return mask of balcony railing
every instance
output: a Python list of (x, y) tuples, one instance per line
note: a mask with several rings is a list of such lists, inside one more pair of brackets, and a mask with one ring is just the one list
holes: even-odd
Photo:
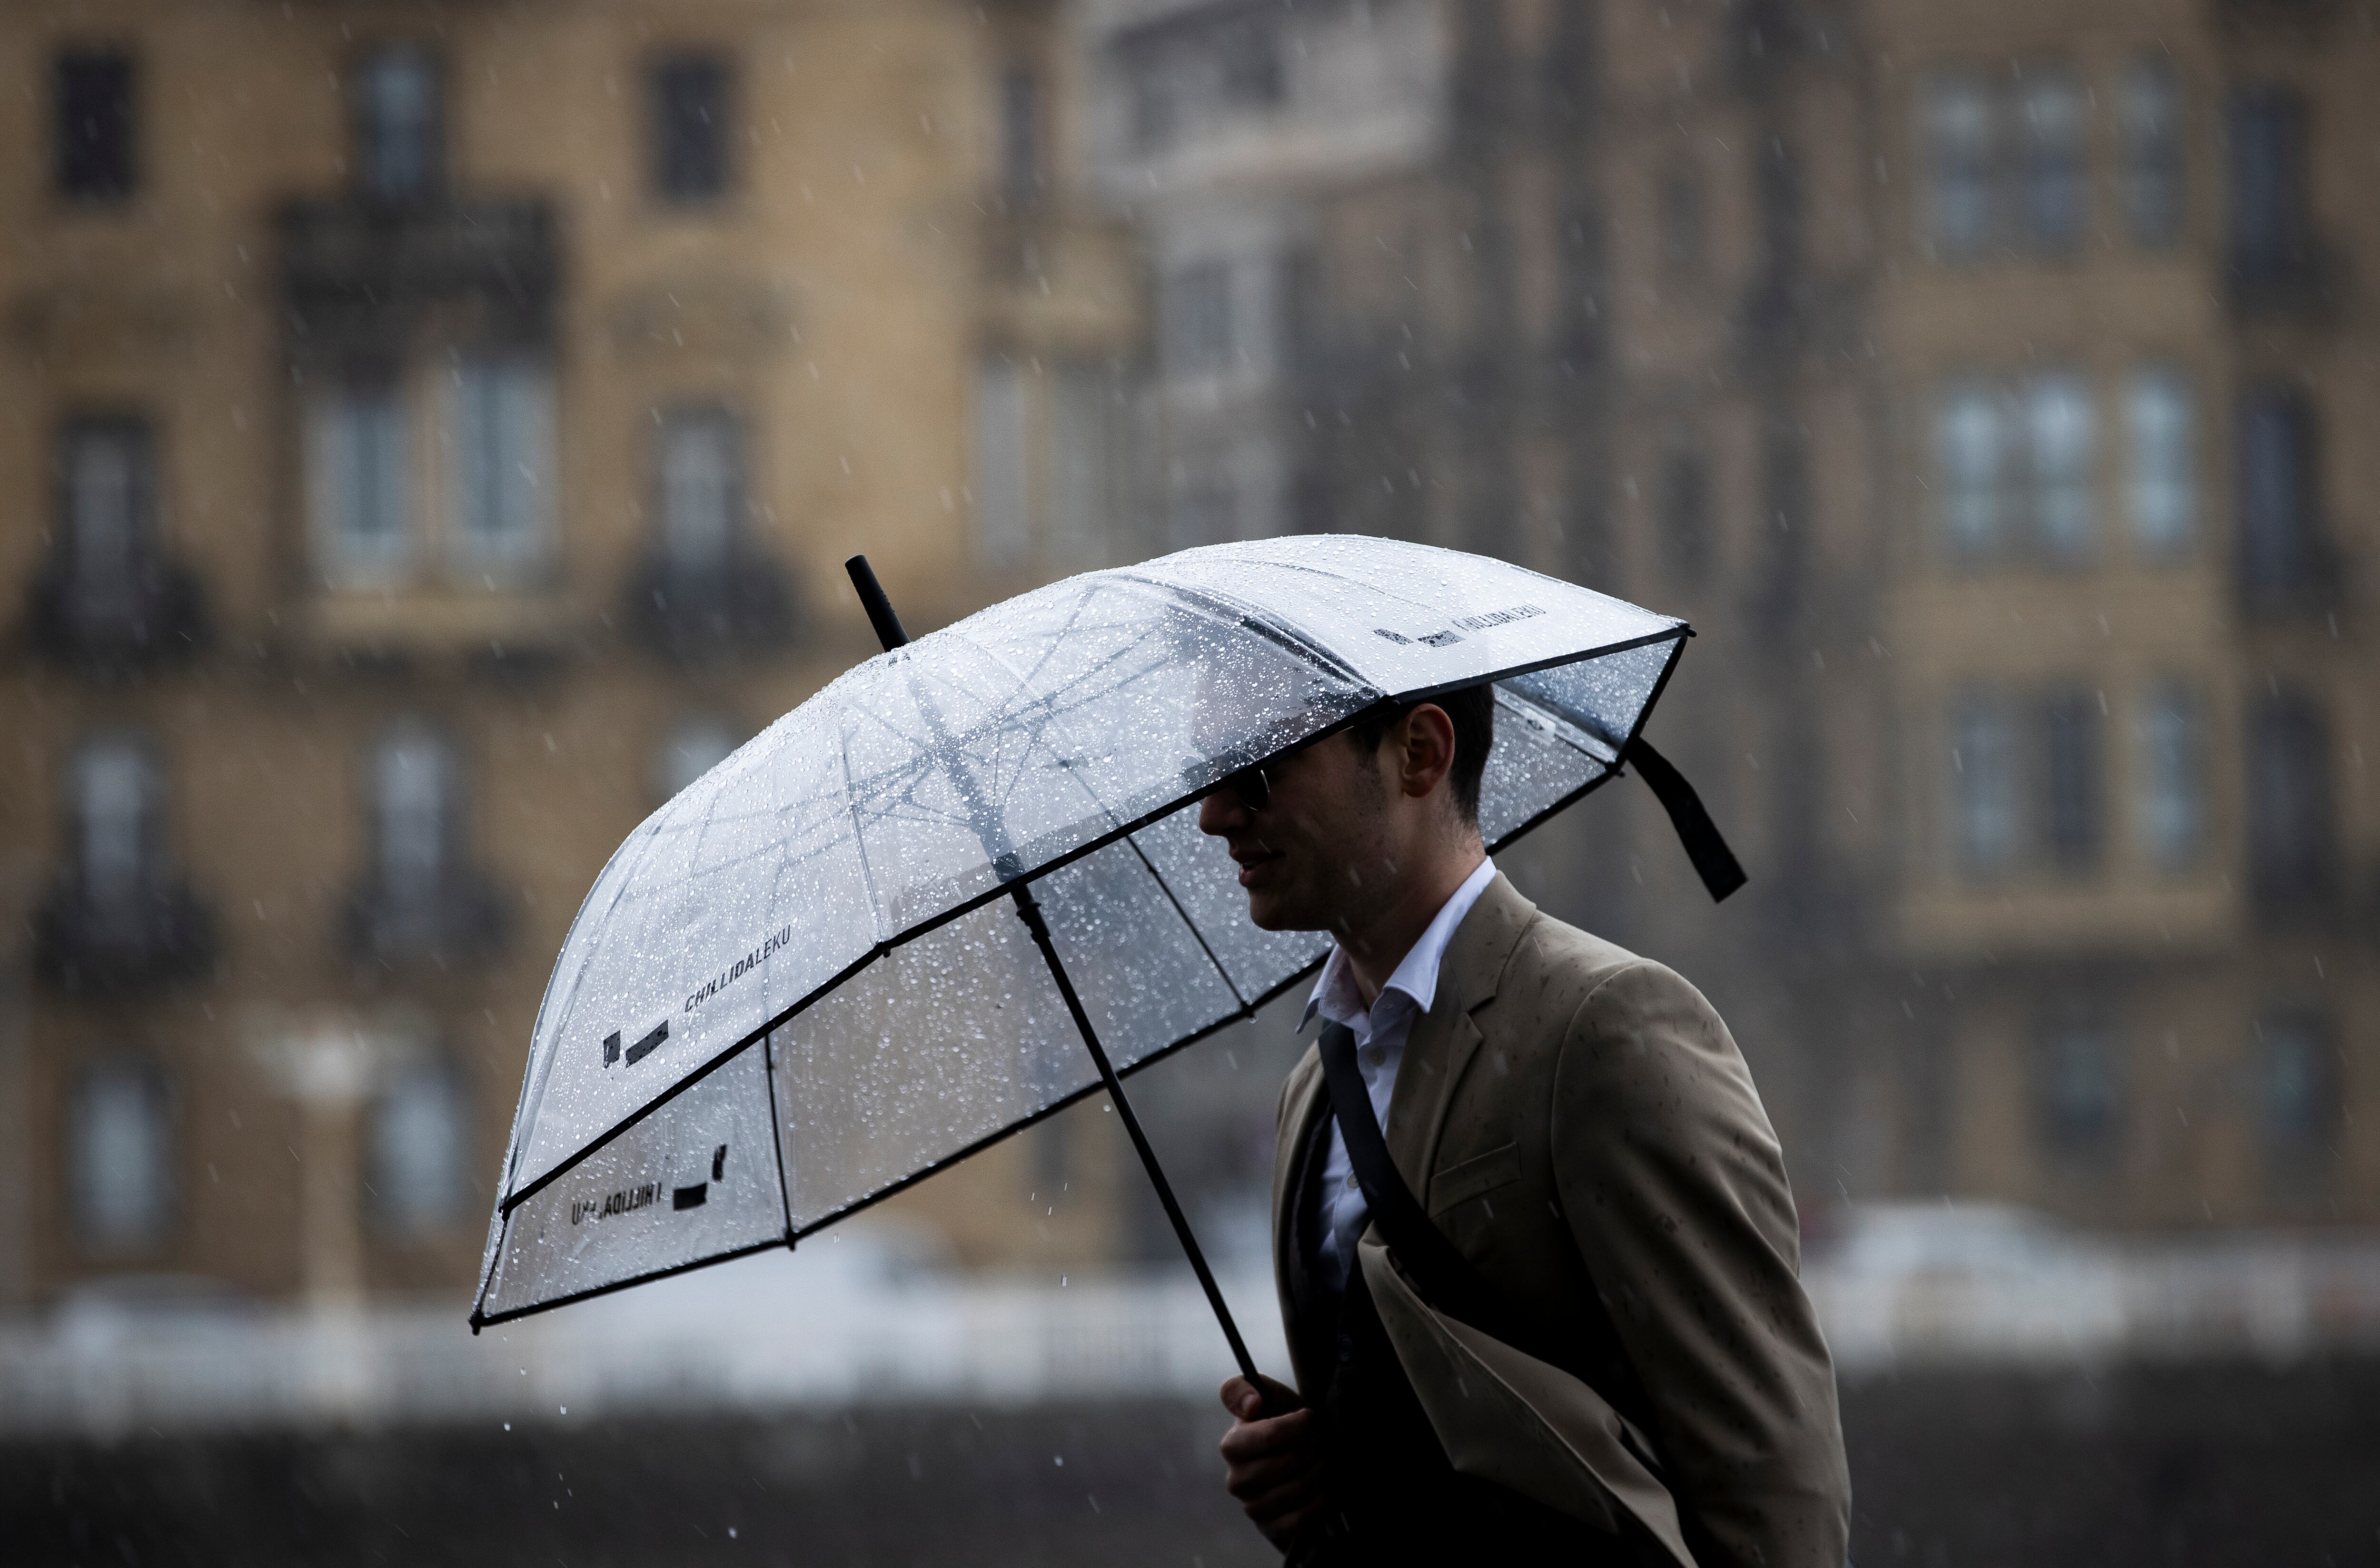
[(74, 876), (62, 877), (35, 912), (32, 923), (34, 971), (47, 986), (73, 995), (128, 995), (151, 993), (201, 975), (212, 967), (215, 951), (213, 914), (188, 887), (161, 876), (146, 887), (102, 895)]
[(195, 574), (173, 561), (149, 554), (126, 573), (100, 578), (58, 560), (36, 574), (29, 585), (25, 616), (26, 638), (35, 652), (57, 664), (91, 675), (103, 676), (173, 663), (198, 652), (207, 633), (203, 592)]
[(376, 874), (352, 893), (346, 911), (345, 934), (349, 952), (359, 963), (401, 966), (429, 963), (443, 966), (467, 963), (491, 956), (501, 947), (507, 929), (504, 903), (486, 878), (468, 869), (456, 869), (425, 887), (402, 887)]
[(560, 251), (553, 211), (540, 201), (454, 201), (414, 207), (341, 199), (290, 205), (278, 214), (283, 288), (295, 344), (301, 350), (382, 345), (399, 332), (412, 312), (427, 305), (463, 302), (480, 307), (480, 329), (492, 336), (541, 341), (551, 334), (560, 280)]
[(2337, 248), (2317, 238), (2291, 244), (2264, 243), (2232, 245), (2227, 265), (2228, 297), (2234, 314), (2243, 318), (2295, 318), (2320, 321), (2333, 314), (2345, 280), (2345, 268)]
[(722, 657), (770, 652), (795, 642), (803, 628), (801, 598), (793, 573), (759, 549), (747, 545), (734, 550), (717, 565), (691, 566), (655, 551), (646, 557), (629, 581), (625, 608), (628, 633), (654, 652), (682, 662), (698, 663)]

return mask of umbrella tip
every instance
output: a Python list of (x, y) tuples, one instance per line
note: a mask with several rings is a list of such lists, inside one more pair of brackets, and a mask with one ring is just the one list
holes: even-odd
[(845, 561), (846, 571), (883, 648), (888, 651), (907, 644), (909, 638), (883, 591), (864, 554), (855, 554)]

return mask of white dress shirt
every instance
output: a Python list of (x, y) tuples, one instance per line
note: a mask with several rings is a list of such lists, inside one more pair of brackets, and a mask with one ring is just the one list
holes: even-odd
[[(1393, 1088), (1413, 1023), (1432, 1007), (1443, 955), (1457, 927), (1496, 874), (1493, 862), (1485, 859), (1446, 902), (1390, 977), (1368, 1010), (1364, 1007), (1352, 968), (1335, 944), (1327, 959), (1299, 1026), (1302, 1031), (1317, 1014), (1349, 1029), (1356, 1046), (1356, 1059), (1375, 1116), (1385, 1129)], [(1317, 1263), (1332, 1291), (1343, 1291), (1358, 1242), (1367, 1223), (1367, 1206), (1355, 1179), (1342, 1131), (1333, 1122), (1321, 1180), (1323, 1233)]]

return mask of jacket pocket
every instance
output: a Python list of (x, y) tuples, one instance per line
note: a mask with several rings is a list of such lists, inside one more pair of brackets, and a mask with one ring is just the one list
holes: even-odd
[(1462, 1203), (1517, 1180), (1521, 1175), (1521, 1163), (1516, 1145), (1507, 1144), (1439, 1171), (1429, 1184), (1427, 1209), (1433, 1218)]

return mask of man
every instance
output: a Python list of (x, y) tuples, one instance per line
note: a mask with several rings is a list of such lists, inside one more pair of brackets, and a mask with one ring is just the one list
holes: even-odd
[[(1487, 685), (1417, 705), (1382, 705), (1345, 731), (1232, 780), (1202, 803), (1199, 827), (1226, 840), (1258, 927), (1330, 932), (1336, 939), (1306, 1012), (1327, 1025), (1284, 1085), (1273, 1188), (1276, 1261), (1298, 1391), (1232, 1378), (1221, 1392), (1235, 1422), (1221, 1441), (1229, 1489), (1259, 1529), (1300, 1564), (1380, 1563), (1454, 1554), (1476, 1562), (1665, 1562), (1840, 1568), (1846, 1559), (1849, 1489), (1830, 1361), (1798, 1277), (1797, 1224), (1779, 1146), (1734, 1042), (1703, 996), (1673, 972), (1544, 916), (1485, 857), (1476, 812), (1495, 709)], [(1331, 1106), (1355, 1097), (1350, 1051), (1394, 1172), (1454, 1251), (1472, 1302), (1495, 1305), (1493, 1333), (1433, 1298), (1416, 1263), (1389, 1249), (1357, 1176), (1385, 1168), (1375, 1140), (1352, 1152)]]

